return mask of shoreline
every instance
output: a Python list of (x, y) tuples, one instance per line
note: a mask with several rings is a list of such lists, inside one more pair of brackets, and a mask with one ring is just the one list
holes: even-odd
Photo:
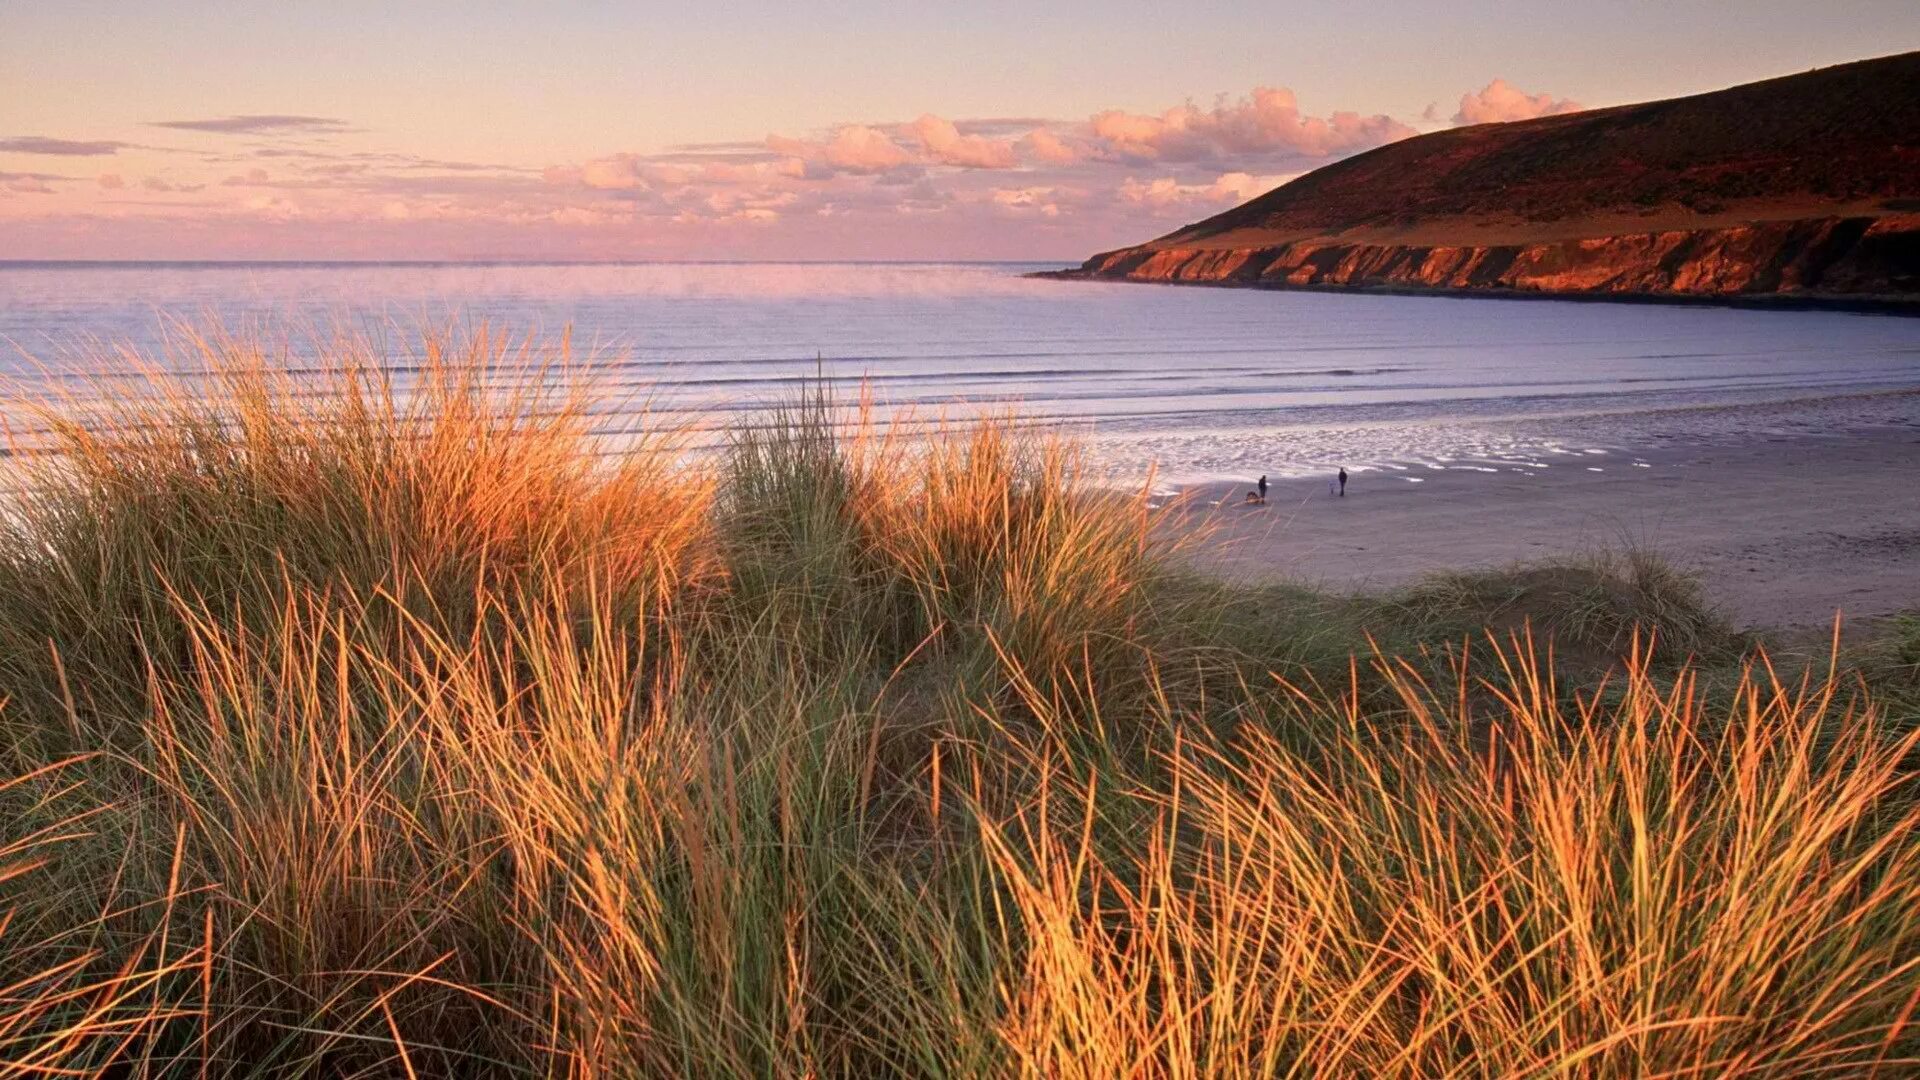
[(1211, 532), (1188, 556), (1197, 568), (1232, 581), (1297, 583), (1344, 592), (1394, 591), (1435, 573), (1479, 570), (1629, 548), (1646, 548), (1701, 578), (1708, 599), (1743, 629), (1795, 630), (1829, 625), (1837, 609), (1849, 623), (1865, 623), (1920, 606), (1920, 502), (1912, 478), (1920, 475), (1920, 430), (1886, 429), (1819, 435), (1768, 435), (1738, 444), (1681, 447), (1584, 459), (1572, 457), (1535, 469), (1482, 473), (1456, 470), (1352, 473), (1346, 498), (1328, 495), (1326, 478), (1273, 480), (1266, 505), (1243, 504), (1253, 480), (1194, 484), (1181, 488), (1172, 528)]
[(1529, 301), (1557, 301), (1790, 311), (1832, 311), (1920, 318), (1920, 298), (1801, 294), (1740, 294), (1717, 296), (1645, 292), (1549, 291), (1504, 289), (1491, 287), (1459, 288), (1388, 285), (1303, 284), (1254, 280), (1148, 280), (1096, 273), (1077, 267), (1031, 272), (1021, 276), (1035, 280), (1315, 293)]

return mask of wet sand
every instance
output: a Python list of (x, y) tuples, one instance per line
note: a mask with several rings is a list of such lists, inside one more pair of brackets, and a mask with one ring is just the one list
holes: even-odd
[(1920, 606), (1920, 431), (1887, 429), (1840, 435), (1781, 437), (1633, 455), (1557, 456), (1526, 472), (1374, 471), (1352, 473), (1345, 499), (1329, 495), (1325, 478), (1274, 482), (1264, 507), (1241, 503), (1252, 481), (1186, 489), (1185, 521), (1214, 529), (1194, 557), (1209, 570), (1240, 580), (1286, 579), (1338, 590), (1387, 590), (1440, 570), (1486, 568), (1637, 544), (1701, 575), (1709, 596), (1738, 626), (1767, 629), (1800, 629), (1827, 624), (1838, 609), (1851, 621), (1871, 620)]

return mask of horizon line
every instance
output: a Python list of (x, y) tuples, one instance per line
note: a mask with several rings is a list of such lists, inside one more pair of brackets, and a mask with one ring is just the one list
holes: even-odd
[(108, 266), (298, 266), (303, 265), (368, 266), (446, 266), (451, 265), (566, 266), (815, 265), (896, 265), (900, 266), (1054, 264), (1079, 265), (1084, 259), (1011, 258), (1001, 259), (583, 259), (478, 257), (428, 259), (248, 258), (180, 259), (167, 258), (37, 259), (0, 259), (0, 269)]

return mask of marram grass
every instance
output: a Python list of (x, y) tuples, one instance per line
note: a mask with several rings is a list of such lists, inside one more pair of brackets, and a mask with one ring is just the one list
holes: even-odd
[[(158, 377), (105, 397), (43, 404), (36, 423), (58, 452), (33, 459), (0, 545), (0, 1076), (1901, 1076), (1920, 1070), (1920, 808), (1912, 794), (1915, 737), (1840, 667), (1789, 676), (1755, 654), (1712, 691), (1641, 626), (1602, 686), (1562, 687), (1549, 640), (1520, 633), (1331, 655), (1313, 609), (1291, 615), (1183, 572), (1154, 509), (1087, 484), (1075, 447), (990, 420), (908, 442), (808, 395), (737, 437), (728, 456), (687, 455), (670, 437), (601, 455), (574, 369), (537, 347), (477, 334), (428, 336), (421, 374), (392, 387), (361, 342), (337, 342), (321, 376), (286, 375), (248, 340), (203, 339), (193, 383)], [(1650, 607), (1685, 640), (1705, 622)]]

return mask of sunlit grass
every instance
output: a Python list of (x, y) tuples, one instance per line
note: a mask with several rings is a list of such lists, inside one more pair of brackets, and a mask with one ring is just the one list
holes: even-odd
[[(209, 336), (194, 361), (211, 382), (155, 378), (47, 409), (59, 453), (35, 460), (0, 550), (0, 1075), (656, 1075), (1195, 1076), (1906, 1075), (1920, 1067), (1920, 858), (1911, 717), (1889, 714), (1846, 669), (1777, 673), (1755, 654), (1709, 690), (1686, 661), (1725, 648), (1688, 586), (1653, 563), (1585, 568), (1508, 634), (1453, 636), (1446, 611), (1487, 612), (1524, 593), (1462, 578), (1368, 613), (1446, 631), (1439, 639), (1371, 650), (1335, 607), (1294, 593), (1236, 593), (1188, 574), (1147, 500), (1100, 489), (1073, 445), (991, 418), (905, 439), (816, 393), (786, 403), (718, 458), (689, 455), (668, 436), (608, 457), (590, 430), (590, 380), (547, 346), (473, 334), (430, 337), (423, 371), (396, 387), (363, 341), (341, 340), (319, 376), (287, 375), (257, 343)], [(1603, 684), (1570, 684), (1546, 651), (1559, 638), (1621, 659)]]

